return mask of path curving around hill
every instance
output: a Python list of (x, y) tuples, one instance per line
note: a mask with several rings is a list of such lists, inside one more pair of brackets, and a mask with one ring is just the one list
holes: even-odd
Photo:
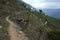
[[(10, 40), (28, 40), (28, 39), (23, 31), (18, 31), (16, 28), (13, 27), (18, 27), (18, 26), (8, 18), (11, 16), (7, 16), (6, 19), (7, 22), (9, 23), (8, 32), (10, 36)], [(17, 33), (19, 32), (20, 34)]]

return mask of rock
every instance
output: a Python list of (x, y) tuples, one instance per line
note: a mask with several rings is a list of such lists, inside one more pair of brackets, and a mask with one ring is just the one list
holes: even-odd
[(3, 26), (0, 26), (0, 30), (2, 27)]

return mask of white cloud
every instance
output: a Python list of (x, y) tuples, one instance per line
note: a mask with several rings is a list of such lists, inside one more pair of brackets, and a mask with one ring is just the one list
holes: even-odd
[[(33, 6), (36, 8), (40, 8), (45, 9), (43, 8), (55, 9), (60, 8), (60, 3), (58, 2), (46, 2), (38, 4), (40, 6)], [(34, 5), (34, 4), (33, 3), (33, 5)]]
[(31, 5), (36, 8), (37, 8), (46, 9), (44, 8), (55, 9), (60, 8), (60, 2), (41, 2), (41, 0), (22, 0), (25, 2)]

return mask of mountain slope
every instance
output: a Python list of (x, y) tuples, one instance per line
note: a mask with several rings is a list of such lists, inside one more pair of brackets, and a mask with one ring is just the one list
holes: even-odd
[[(19, 31), (23, 31), (29, 39), (28, 40), (60, 40), (59, 36), (60, 37), (59, 33), (60, 33), (60, 30), (58, 28), (60, 26), (59, 24), (60, 24), (60, 21), (57, 21), (58, 20), (45, 15), (44, 16), (39, 14), (39, 12), (36, 11), (30, 11), (30, 9), (29, 8), (26, 8), (26, 6), (25, 3), (22, 4), (17, 3), (15, 0), (12, 1), (12, 0), (9, 1), (9, 0), (4, 1), (4, 0), (1, 0), (1, 13), (0, 14), (1, 16), (0, 16), (0, 22), (2, 23), (0, 25), (4, 25), (3, 28), (0, 31), (2, 31), (2, 33), (0, 35), (2, 35), (0, 36), (1, 38), (0, 38), (1, 40), (10, 40), (11, 39), (11, 37), (9, 37), (9, 31), (5, 29), (8, 29), (9, 28), (9, 24), (6, 19), (7, 16), (10, 16), (10, 18), (9, 19), (14, 22), (15, 24), (18, 25), (19, 27), (16, 27)], [(47, 18), (48, 24), (45, 24), (45, 21)], [(4, 35), (5, 34), (5, 32), (7, 32), (8, 34), (7, 35)], [(4, 3), (9, 2), (7, 4)], [(12, 29), (15, 29), (11, 27)], [(20, 30), (20, 28), (23, 28)], [(3, 30), (6, 30), (6, 31), (3, 31)], [(7, 36), (6, 38), (5, 36)], [(56, 24), (58, 24), (56, 25)], [(5, 27), (5, 26), (7, 26)], [(6, 28), (4, 29), (4, 28)], [(57, 31), (55, 32), (55, 31)], [(2, 33), (4, 33), (2, 34)], [(58, 26), (58, 27), (57, 27)], [(8, 38), (8, 39), (7, 39)]]
[(60, 10), (59, 12), (60, 9), (42, 9), (46, 14), (47, 15), (48, 15), (55, 18), (60, 19)]

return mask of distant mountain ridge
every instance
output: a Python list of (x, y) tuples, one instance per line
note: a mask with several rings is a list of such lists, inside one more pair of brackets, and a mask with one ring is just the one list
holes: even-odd
[(60, 9), (42, 9), (46, 14), (47, 15), (51, 16), (55, 18), (60, 19)]

